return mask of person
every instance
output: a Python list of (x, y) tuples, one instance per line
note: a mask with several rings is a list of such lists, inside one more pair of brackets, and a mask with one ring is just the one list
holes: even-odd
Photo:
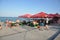
[(6, 19), (6, 27), (10, 26), (9, 25), (9, 21), (10, 20)]
[(11, 19), (8, 23), (8, 25), (11, 29), (12, 25), (11, 27), (12, 22)]
[(49, 19), (47, 18), (46, 18), (45, 29), (49, 30), (47, 29), (49, 29), (48, 26)]
[(33, 22), (34, 27), (37, 28), (38, 23), (37, 22), (35, 19)]
[(40, 26), (41, 20), (38, 20), (38, 27), (37, 27), (40, 31)]
[(16, 24), (14, 25), (19, 26), (20, 22), (21, 21), (17, 19), (16, 22)]
[(44, 19), (40, 20), (39, 26), (41, 27), (38, 29), (43, 31), (44, 25), (44, 20), (42, 20)]
[(22, 22), (25, 26), (27, 24), (25, 20)]
[(2, 28), (0, 23), (0, 25), (0, 31)]

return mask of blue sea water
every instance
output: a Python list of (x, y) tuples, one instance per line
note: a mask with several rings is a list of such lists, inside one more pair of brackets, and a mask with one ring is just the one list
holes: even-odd
[(32, 19), (42, 19), (40, 18), (25, 18), (13, 17), (0, 17), (0, 22), (5, 22), (6, 20), (10, 20), (15, 22), (18, 18), (20, 21), (24, 21), (25, 19), (26, 23), (28, 21), (32, 21)]
[(5, 22), (7, 19), (12, 21), (16, 21), (18, 19), (21, 21), (26, 20), (26, 18), (22, 18), (14, 17), (0, 17), (0, 21), (3, 22)]

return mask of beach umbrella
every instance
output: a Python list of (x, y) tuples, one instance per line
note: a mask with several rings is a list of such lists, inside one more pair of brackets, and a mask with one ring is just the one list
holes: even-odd
[(54, 16), (54, 14), (48, 14), (48, 18), (53, 18)]
[(59, 19), (60, 18), (60, 14), (58, 14)]
[(60, 15), (58, 14), (54, 14), (54, 17), (60, 17)]
[(45, 12), (41, 12), (37, 14), (36, 14), (30, 17), (33, 18), (43, 18), (47, 17), (47, 14)]
[(51, 18), (56, 17), (60, 17), (60, 15), (58, 14), (48, 14), (48, 17)]
[(25, 13), (24, 18), (29, 18), (33, 15), (29, 14), (26, 14)]
[(47, 17), (47, 14), (45, 12), (41, 12), (39, 13), (38, 14), (39, 19), (41, 16), (42, 18)]
[(48, 18), (59, 17), (60, 17), (60, 14), (48, 14)]
[(22, 18), (29, 18), (33, 15), (29, 14), (26, 14), (18, 17)]

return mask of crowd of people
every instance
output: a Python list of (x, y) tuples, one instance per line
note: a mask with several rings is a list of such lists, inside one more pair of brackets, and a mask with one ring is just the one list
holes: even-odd
[(42, 19), (33, 21), (33, 23), (34, 27), (40, 29), (38, 30), (48, 29), (46, 30), (50, 29), (48, 27), (48, 21), (49, 21), (47, 17), (46, 19)]
[[(6, 27), (11, 27), (9, 28), (16, 27), (17, 27), (21, 25), (25, 25), (29, 26), (33, 25), (33, 27), (40, 29), (38, 30), (43, 29), (41, 30), (45, 29), (49, 29), (48, 26), (48, 20), (49, 22), (48, 18), (45, 19), (35, 20), (27, 22), (26, 21), (20, 22), (21, 21), (17, 19), (16, 22), (14, 22), (10, 20), (7, 19), (5, 23), (6, 25)], [(0, 25), (0, 29), (2, 29), (1, 23)]]

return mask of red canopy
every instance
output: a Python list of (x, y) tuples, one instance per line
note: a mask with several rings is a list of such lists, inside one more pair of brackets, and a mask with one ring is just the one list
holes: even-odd
[(60, 17), (60, 15), (58, 14), (48, 14), (48, 17), (51, 18), (56, 17)]
[(54, 14), (48, 14), (48, 18), (53, 18), (54, 16)]
[(60, 15), (58, 14), (54, 14), (54, 17), (60, 17)]
[(25, 18), (29, 18), (33, 15), (29, 14), (26, 14), (18, 17)]
[(42, 18), (47, 17), (47, 14), (45, 12), (41, 12), (37, 14), (36, 14), (30, 17), (33, 18)]

